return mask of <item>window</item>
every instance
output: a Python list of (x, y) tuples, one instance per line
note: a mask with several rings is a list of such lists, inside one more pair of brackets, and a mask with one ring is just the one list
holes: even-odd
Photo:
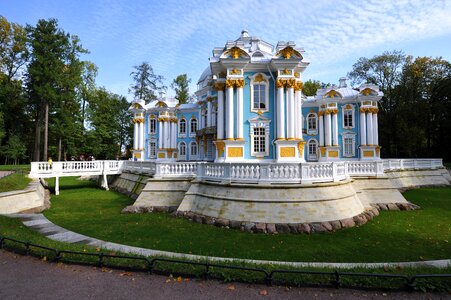
[(250, 155), (262, 158), (269, 155), (270, 125), (271, 120), (267, 118), (262, 116), (258, 116), (249, 120), (250, 126)]
[(155, 158), (156, 156), (156, 143), (157, 142), (153, 141), (149, 143), (149, 157), (151, 158)]
[(343, 152), (343, 156), (346, 157), (351, 157), (355, 156), (355, 133), (349, 132), (348, 133), (344, 133), (342, 136)]
[(266, 98), (265, 94), (266, 86), (265, 84), (254, 84), (253, 87), (253, 108), (256, 109), (266, 109)]
[(317, 115), (314, 113), (309, 113), (307, 117), (307, 130), (309, 134), (316, 134), (317, 130)]
[(266, 139), (265, 128), (263, 127), (254, 127), (253, 129), (254, 133), (253, 137), (254, 141), (253, 146), (253, 152), (256, 154), (264, 154), (266, 151)]
[(197, 130), (197, 119), (193, 118), (192, 120), (191, 118), (190, 125), (190, 135), (195, 135)]
[(186, 134), (186, 121), (185, 119), (181, 119), (179, 123), (179, 134)]
[(191, 159), (195, 159), (197, 158), (197, 154), (198, 150), (197, 144), (196, 142), (192, 142), (190, 145), (190, 157)]
[(316, 160), (318, 159), (317, 152), (318, 147), (317, 146), (317, 141), (313, 139), (310, 139), (308, 143), (308, 160)]
[(185, 156), (186, 154), (186, 146), (185, 142), (181, 142), (179, 145), (179, 156)]
[(251, 77), (250, 76), (251, 100), (251, 111), (256, 112), (261, 111), (265, 111), (269, 110), (269, 82), (267, 76), (262, 73), (258, 73)]
[(354, 128), (354, 107), (348, 104), (347, 106), (343, 108), (343, 128), (348, 128), (346, 129)]
[(152, 134), (156, 134), (156, 129), (157, 119), (155, 117), (151, 117), (149, 123), (149, 133)]

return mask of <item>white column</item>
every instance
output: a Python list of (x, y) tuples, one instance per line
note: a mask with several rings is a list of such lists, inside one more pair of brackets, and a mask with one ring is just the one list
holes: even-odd
[(367, 126), (367, 141), (368, 145), (373, 145), (373, 132), (372, 119), (372, 115), (369, 111), (366, 116)]
[(224, 93), (222, 89), (220, 90), (218, 90), (218, 105), (217, 110), (218, 108), (217, 125), (217, 139), (220, 140), (224, 139)]
[(164, 131), (163, 148), (165, 148), (166, 149), (170, 147), (169, 142), (169, 123), (170, 122), (166, 121), (162, 124), (164, 124)]
[(139, 146), (138, 144), (139, 149), (144, 149), (144, 123), (142, 122), (140, 123), (139, 124), (139, 136), (138, 140), (139, 142)]
[(326, 146), (331, 146), (332, 142), (331, 144), (331, 117), (330, 113), (326, 113), (325, 116), (325, 142)]
[(373, 134), (373, 143), (374, 145), (378, 145), (378, 117), (377, 112), (372, 114), (372, 118)]
[(338, 146), (339, 145), (338, 140), (338, 120), (337, 113), (335, 113), (332, 115), (333, 131), (333, 144), (334, 146)]
[(237, 87), (237, 113), (236, 111), (237, 117), (237, 121), (236, 128), (237, 130), (236, 139), (241, 140), (245, 139), (244, 138), (243, 129), (243, 124), (244, 120), (243, 117), (243, 86), (239, 85)]
[(364, 111), (360, 111), (360, 145), (367, 145), (366, 132), (366, 126), (365, 113)]
[(206, 127), (211, 127), (212, 125), (212, 104), (210, 99), (208, 102), (207, 100), (207, 122)]
[(159, 132), (158, 143), (158, 149), (162, 149), (163, 147), (163, 123), (164, 122), (160, 121), (158, 123)]
[(303, 127), (302, 105), (302, 97), (301, 90), (298, 90), (295, 94), (295, 122), (296, 138), (299, 139), (303, 139), (302, 129)]
[(134, 132), (133, 145), (133, 149), (138, 149), (138, 134), (139, 136), (138, 132), (139, 130), (138, 123), (135, 122), (134, 125)]
[(318, 120), (319, 126), (319, 146), (324, 146), (324, 128), (323, 115), (320, 115)]
[(233, 140), (234, 138), (234, 109), (233, 105), (234, 101), (233, 97), (234, 95), (234, 90), (233, 85), (227, 87), (226, 96), (226, 139), (229, 140)]
[(285, 116), (284, 97), (284, 87), (282, 86), (277, 88), (277, 139), (285, 139)]
[(171, 144), (170, 148), (175, 149), (176, 147), (176, 122), (172, 122), (170, 123), (171, 129)]
[(292, 87), (288, 87), (287, 90), (287, 138), (290, 139), (294, 139), (295, 137), (295, 115), (294, 94), (294, 88)]

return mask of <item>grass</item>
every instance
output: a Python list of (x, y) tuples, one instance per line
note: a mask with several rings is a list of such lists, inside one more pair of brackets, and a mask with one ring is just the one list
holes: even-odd
[(26, 175), (21, 172), (16, 172), (14, 173), (9, 175), (2, 178), (0, 178), (0, 193), (5, 192), (25, 189), (30, 182), (31, 180)]
[(30, 164), (24, 164), (22, 165), (0, 165), (0, 171), (6, 171), (10, 170), (15, 171), (23, 171), (21, 172), (28, 173), (30, 170)]
[(451, 188), (434, 188), (413, 190), (404, 194), (407, 199), (421, 206), (422, 210), (399, 212), (384, 212), (366, 225), (331, 233), (307, 235), (291, 234), (268, 235), (262, 234), (253, 234), (194, 223), (182, 218), (174, 218), (166, 213), (134, 214), (121, 214), (121, 210), (127, 205), (131, 205), (134, 201), (118, 193), (98, 189), (94, 182), (77, 180), (73, 178), (62, 178), (60, 186), (61, 192), (60, 196), (52, 196), (52, 208), (44, 213), (50, 220), (63, 227), (96, 238), (134, 246), (170, 251), (212, 256), (284, 261), (327, 262), (366, 262), (411, 261), (449, 258), (451, 252), (450, 239), (451, 235), (450, 214)]

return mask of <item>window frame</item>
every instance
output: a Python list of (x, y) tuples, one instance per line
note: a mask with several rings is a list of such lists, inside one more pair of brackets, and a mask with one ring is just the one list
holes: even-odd
[[(157, 151), (158, 141), (155, 139), (153, 139), (149, 141), (148, 146), (148, 156), (150, 159), (154, 159), (157, 158)], [(154, 149), (154, 153), (152, 156), (152, 144), (156, 145), (155, 146)]]
[[(156, 116), (154, 115), (150, 115), (149, 118), (149, 126), (148, 130), (149, 134), (153, 135), (157, 134), (157, 123), (158, 121)], [(154, 126), (151, 125), (154, 124)]]
[[(186, 124), (186, 120), (183, 116), (178, 122), (178, 136), (181, 137), (186, 137), (186, 131), (187, 127)], [(182, 121), (184, 124), (184, 132), (181, 131), (182, 127)]]
[[(270, 128), (270, 124), (271, 120), (270, 119), (259, 116), (259, 117), (252, 119), (249, 120), (250, 125), (249, 127), (250, 133), (249, 131), (250, 139), (250, 156), (260, 158), (262, 158), (266, 156), (269, 156), (269, 152)], [(254, 142), (255, 144), (254, 133), (254, 128), (261, 128), (259, 127), (264, 128), (264, 135), (265, 151), (263, 152), (256, 152), (254, 151), (255, 147)]]
[[(356, 155), (356, 133), (354, 132), (344, 132), (342, 135), (342, 156), (345, 157), (355, 157)], [(345, 140), (347, 139), (351, 139), (351, 153), (346, 152), (346, 145)]]
[[(199, 123), (197, 119), (198, 118), (193, 117), (190, 119), (189, 126), (189, 133), (190, 137), (195, 137), (196, 135), (196, 133), (199, 127), (198, 125)], [(194, 121), (196, 125), (195, 125), (196, 127), (194, 131), (191, 129), (193, 129), (192, 126), (193, 128), (193, 123)]]
[[(199, 151), (199, 146), (198, 148), (197, 142), (193, 141), (191, 141), (189, 145), (189, 149), (190, 151), (189, 156), (190, 160), (197, 160), (198, 155)], [(193, 146), (194, 146), (196, 150), (195, 152), (197, 153), (193, 154)]]
[[(268, 112), (270, 109), (269, 104), (270, 106), (269, 97), (269, 88), (270, 84), (269, 77), (267, 76), (263, 73), (257, 73), (249, 77), (250, 81), (250, 111), (253, 112)], [(264, 97), (264, 102), (260, 101), (259, 103), (263, 103), (265, 104), (265, 108), (254, 108), (254, 85), (263, 85), (265, 94)]]
[[(306, 119), (305, 117), (306, 123), (307, 134), (312, 135), (317, 135), (318, 133), (318, 114), (315, 112), (309, 112), (307, 115)], [(315, 123), (314, 121), (315, 128), (313, 129), (310, 128), (310, 118), (311, 114), (315, 119)]]
[[(355, 128), (356, 124), (355, 113), (355, 106), (350, 104), (347, 104), (342, 106), (342, 128), (347, 129), (351, 129)], [(350, 126), (346, 126), (345, 121), (345, 116), (347, 112), (351, 112), (352, 125)]]
[[(317, 140), (313, 138), (314, 139), (309, 139), (307, 143), (307, 161), (318, 161), (318, 152), (319, 148), (318, 146), (319, 144)], [(311, 155), (310, 146), (313, 144), (315, 144), (315, 152), (314, 157), (312, 153)]]
[[(179, 159), (186, 159), (186, 143), (184, 141), (180, 141), (182, 142), (179, 142), (178, 147), (178, 153), (179, 151), (178, 155)], [(183, 145), (184, 154), (182, 154), (182, 147)]]

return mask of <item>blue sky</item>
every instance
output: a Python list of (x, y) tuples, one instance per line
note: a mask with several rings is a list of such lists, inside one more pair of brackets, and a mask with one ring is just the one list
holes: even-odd
[[(181, 1), (111, 0), (100, 1), (62, 0), (0, 0), (0, 14), (13, 22), (35, 25), (38, 19), (58, 18), (60, 27), (67, 32), (78, 35), (84, 45), (91, 53), (84, 58), (95, 63), (99, 69), (97, 84), (132, 99), (128, 92), (131, 81), (130, 74), (133, 66), (148, 60), (156, 73), (164, 76), (166, 86), (179, 74), (186, 73), (192, 80), (189, 92), (194, 93), (198, 78), (206, 67), (213, 48), (223, 46), (227, 40), (237, 39), (242, 29), (246, 28), (251, 36), (257, 36), (275, 45), (279, 40), (296, 42), (297, 46), (305, 49), (310, 65), (304, 73), (304, 80), (313, 79), (333, 83), (348, 72), (360, 56), (371, 57), (387, 50), (400, 50), (415, 56), (441, 56), (451, 62), (451, 0), (376, 1), (324, 0), (276, 1), (272, 0), (212, 1), (190, 0)], [(169, 89), (167, 94), (171, 97), (175, 93)]]

